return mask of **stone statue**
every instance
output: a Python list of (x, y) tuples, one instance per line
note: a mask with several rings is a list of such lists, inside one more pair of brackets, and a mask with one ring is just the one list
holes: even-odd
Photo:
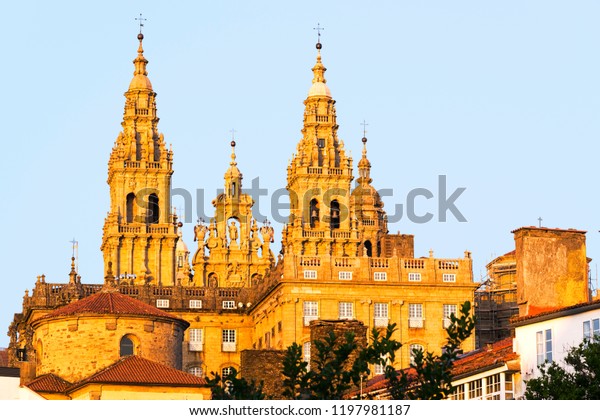
[(233, 242), (237, 242), (238, 236), (238, 229), (235, 223), (233, 222), (231, 222), (229, 226), (229, 233), (230, 241)]

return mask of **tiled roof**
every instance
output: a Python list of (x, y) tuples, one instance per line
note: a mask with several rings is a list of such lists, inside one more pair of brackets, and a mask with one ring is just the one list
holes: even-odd
[(586, 302), (573, 305), (567, 307), (553, 308), (546, 308), (534, 307), (532, 314), (525, 316), (516, 318), (511, 320), (511, 324), (520, 324), (522, 323), (527, 324), (533, 322), (527, 322), (541, 318), (556, 318), (574, 313), (580, 313), (595, 309), (600, 308), (600, 301), (596, 300), (591, 302)]
[(158, 385), (183, 386), (204, 386), (207, 384), (205, 379), (143, 358), (138, 356), (129, 356), (121, 359), (112, 365), (106, 368), (76, 384), (72, 388), (78, 388), (84, 385), (92, 383), (129, 384)]
[(70, 383), (57, 376), (53, 374), (46, 374), (41, 376), (40, 376), (27, 384), (27, 387), (36, 392), (57, 393), (61, 393), (65, 392), (67, 388), (71, 386)]
[(458, 360), (454, 362), (452, 373), (453, 377), (467, 374), (471, 372), (481, 371), (487, 368), (491, 368), (499, 364), (503, 364), (510, 361), (519, 359), (519, 355), (513, 351), (512, 338), (507, 338), (483, 348), (472, 351), (461, 356)]
[(165, 318), (180, 319), (164, 311), (133, 298), (115, 291), (101, 291), (92, 295), (59, 308), (42, 318), (44, 319), (85, 314), (103, 314), (126, 315), (156, 316)]

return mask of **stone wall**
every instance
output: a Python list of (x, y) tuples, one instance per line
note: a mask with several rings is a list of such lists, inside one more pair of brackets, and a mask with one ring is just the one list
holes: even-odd
[(285, 350), (243, 350), (241, 353), (241, 376), (249, 381), (253, 380), (257, 383), (264, 382), (263, 392), (271, 399), (281, 399), (282, 385), (284, 379), (282, 374), (283, 364), (282, 364), (285, 354)]

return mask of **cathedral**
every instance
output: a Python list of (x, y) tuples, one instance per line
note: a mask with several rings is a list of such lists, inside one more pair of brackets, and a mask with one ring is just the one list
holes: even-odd
[[(173, 398), (210, 398), (204, 378), (213, 371), (225, 375), (232, 367), (241, 372), (243, 351), (282, 350), (296, 342), (302, 346), (304, 359), (311, 360), (310, 324), (317, 320), (358, 320), (369, 330), (397, 324), (396, 338), (404, 344), (397, 357), (399, 368), (408, 366), (415, 348), (436, 352), (444, 346), (449, 318), (464, 301), (473, 301), (472, 259), (468, 250), (461, 258), (441, 259), (430, 255), (415, 258), (412, 234), (389, 234), (384, 205), (372, 178), (366, 137), (362, 137), (362, 155), (356, 168), (338, 133), (335, 101), (326, 82), (321, 43), (317, 43), (311, 83), (304, 103), (303, 128), (286, 173), (291, 215), (281, 230), (281, 249), (274, 244), (275, 227), (253, 218), (253, 199), (242, 189), (244, 156), (236, 156), (235, 141), (231, 141), (231, 159), (224, 163), (224, 190), (212, 202), (215, 214), (207, 221), (201, 221), (194, 227), (193, 250), (184, 243), (181, 222), (171, 206), (171, 182), (174, 154), (159, 131), (156, 98), (148, 73), (141, 32), (133, 76), (125, 95), (122, 129), (115, 141), (107, 164), (110, 203), (102, 234), (103, 273), (98, 273), (94, 284), (83, 284), (73, 262), (66, 283), (54, 283), (39, 275), (31, 292), (25, 292), (22, 312), (15, 315), (10, 327), (9, 364), (21, 368), (22, 383), (48, 399)], [(466, 341), (464, 351), (473, 350), (474, 338)], [(373, 375), (383, 372), (383, 366), (372, 366)]]

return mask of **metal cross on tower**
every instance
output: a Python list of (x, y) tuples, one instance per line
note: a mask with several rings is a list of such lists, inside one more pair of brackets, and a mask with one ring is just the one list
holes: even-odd
[(316, 27), (312, 29), (317, 30), (318, 36), (318, 43), (320, 43), (321, 30), (322, 30), (326, 29), (324, 27), (320, 27), (320, 23), (318, 23)]
[(363, 127), (363, 137), (366, 137), (366, 126), (370, 125), (364, 120), (363, 121), (361, 124)]
[(147, 19), (142, 17), (142, 13), (141, 12), (139, 18), (135, 18), (135, 20), (139, 21), (140, 33), (141, 35), (142, 33), (142, 29), (144, 25), (143, 21), (147, 21)]

